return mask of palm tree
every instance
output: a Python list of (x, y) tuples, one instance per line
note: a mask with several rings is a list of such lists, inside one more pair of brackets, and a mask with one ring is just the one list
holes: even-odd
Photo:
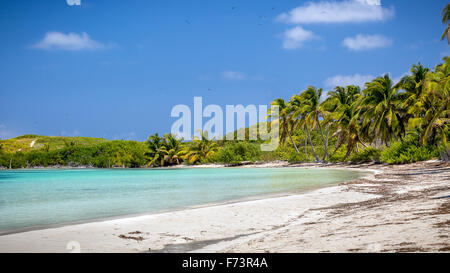
[[(271, 103), (271, 105), (280, 107), (279, 108), (279, 122), (280, 130), (281, 134), (280, 139), (281, 144), (284, 144), (288, 135), (297, 153), (299, 153), (299, 151), (292, 137), (292, 132), (295, 126), (295, 122), (296, 122), (292, 115), (293, 109), (293, 108), (290, 102), (286, 103), (284, 99), (278, 98)], [(270, 108), (268, 114), (270, 115)]]
[(404, 133), (402, 121), (400, 114), (401, 110), (399, 106), (399, 98), (398, 89), (394, 88), (391, 78), (386, 74), (385, 76), (377, 78), (371, 82), (366, 83), (366, 88), (363, 92), (364, 96), (361, 98), (358, 115), (362, 118), (362, 125), (361, 129), (363, 136), (373, 141), (379, 139), (388, 146), (392, 137), (398, 138), (399, 136), (402, 140), (402, 134)]
[(182, 156), (184, 155), (184, 152), (181, 141), (171, 134), (165, 134), (164, 136), (163, 145), (159, 150), (163, 155), (164, 160), (164, 164), (171, 165), (176, 164), (180, 164)]
[(450, 21), (450, 4), (447, 4), (443, 10), (441, 14), (442, 18), (442, 23), (447, 25), (441, 38), (441, 41), (445, 39), (447, 37), (448, 44), (450, 44), (450, 24), (447, 23)]
[(405, 92), (399, 95), (399, 98), (406, 109), (410, 108), (413, 105), (419, 100), (424, 93), (425, 88), (425, 80), (429, 69), (424, 67), (421, 63), (416, 64), (418, 65), (413, 65), (410, 71), (412, 75), (407, 75), (403, 77), (400, 81), (395, 87), (404, 90)]
[[(324, 155), (324, 160), (329, 158), (327, 145), (320, 121), (319, 119), (324, 117), (323, 110), (321, 106), (320, 100), (322, 95), (323, 89), (317, 89), (312, 86), (310, 86), (300, 94), (302, 98), (304, 103), (303, 112), (305, 116), (305, 124), (307, 133), (313, 149), (309, 128), (312, 130), (317, 126), (318, 126), (324, 145), (325, 152)], [(315, 157), (317, 161), (320, 161), (314, 150), (313, 152)]]
[(155, 134), (150, 136), (148, 140), (146, 141), (149, 151), (149, 152), (145, 154), (150, 158), (150, 163), (149, 161), (148, 166), (163, 166), (164, 164), (164, 155), (162, 151), (160, 150), (163, 148), (164, 142), (164, 138), (160, 137), (159, 137), (158, 133)]
[(399, 116), (401, 122), (400, 123), (402, 127), (400, 129), (404, 135), (406, 132), (406, 128), (403, 126), (407, 126), (411, 118), (413, 118), (417, 113), (416, 105), (422, 98), (425, 94), (425, 85), (427, 74), (429, 73), (429, 69), (422, 66), (419, 62), (417, 65), (413, 65), (410, 71), (412, 74), (404, 76), (394, 88), (403, 90), (403, 92), (399, 93), (398, 100), (399, 98), (399, 111), (402, 113)]
[(362, 141), (360, 135), (360, 126), (361, 120), (357, 116), (357, 102), (361, 97), (361, 91), (359, 87), (351, 85), (346, 87), (337, 87), (328, 93), (328, 98), (323, 102), (324, 108), (327, 110), (330, 121), (337, 125), (336, 132), (331, 136), (337, 138), (336, 146), (331, 156), (335, 154), (344, 143), (347, 143), (347, 148), (346, 159), (357, 146), (360, 142), (363, 146), (367, 146)]
[(183, 159), (188, 161), (190, 165), (199, 162), (208, 162), (214, 155), (217, 151), (219, 147), (217, 143), (213, 139), (209, 139), (207, 131), (200, 131), (201, 139), (195, 137), (193, 141), (183, 150), (184, 154)]
[(417, 127), (421, 130), (421, 136), (420, 141), (422, 145), (425, 145), (431, 137), (431, 143), (436, 145), (436, 137), (440, 134), (442, 142), (446, 145), (449, 133), (450, 113), (449, 107), (450, 103), (449, 95), (450, 87), (450, 57), (444, 58), (445, 63), (436, 67), (434, 71), (427, 74), (425, 81), (425, 95), (414, 106), (414, 111), (417, 113), (415, 118), (412, 121), (412, 126)]

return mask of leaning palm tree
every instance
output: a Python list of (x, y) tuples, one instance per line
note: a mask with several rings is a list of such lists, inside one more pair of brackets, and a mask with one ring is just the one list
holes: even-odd
[[(309, 86), (306, 90), (304, 90), (301, 94), (304, 104), (302, 111), (305, 115), (305, 125), (307, 129), (307, 133), (312, 146), (311, 136), (310, 135), (309, 129), (313, 130), (317, 126), (321, 135), (324, 146), (325, 151), (323, 159), (325, 160), (329, 158), (327, 145), (321, 124), (320, 119), (324, 117), (323, 109), (321, 105), (320, 100), (324, 89), (317, 89), (313, 86)], [(317, 161), (321, 161), (320, 160), (314, 151), (314, 155)]]
[[(280, 140), (281, 144), (285, 143), (287, 136), (288, 136), (298, 154), (299, 152), (298, 148), (292, 137), (292, 133), (295, 127), (296, 121), (292, 114), (294, 110), (293, 106), (290, 102), (286, 103), (284, 99), (278, 98), (270, 104), (274, 106), (278, 106), (279, 112), (279, 123), (281, 135), (280, 136)], [(268, 114), (271, 115), (271, 109), (269, 109)]]
[(388, 146), (392, 137), (402, 139), (404, 133), (402, 121), (400, 114), (399, 99), (398, 89), (394, 88), (391, 78), (386, 74), (385, 76), (377, 78), (371, 82), (366, 83), (366, 88), (363, 92), (364, 96), (360, 99), (358, 116), (363, 119), (362, 120), (361, 130), (364, 136), (371, 139), (373, 141), (380, 140)]
[(448, 44), (450, 44), (450, 24), (448, 23), (450, 20), (450, 4), (447, 4), (443, 10), (441, 14), (442, 18), (442, 23), (447, 25), (441, 38), (441, 41), (447, 38)]

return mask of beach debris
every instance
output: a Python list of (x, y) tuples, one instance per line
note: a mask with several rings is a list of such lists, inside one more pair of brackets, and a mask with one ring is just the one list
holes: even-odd
[(119, 235), (118, 237), (122, 239), (133, 240), (138, 241), (142, 241), (145, 239), (141, 236), (136, 236), (138, 237), (131, 236), (127, 236), (123, 234)]

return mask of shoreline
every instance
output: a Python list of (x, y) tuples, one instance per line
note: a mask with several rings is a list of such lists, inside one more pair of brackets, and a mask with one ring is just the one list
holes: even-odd
[[(210, 205), (156, 214), (145, 215), (56, 227), (0, 236), (0, 252), (69, 252), (66, 248), (68, 242), (79, 242), (82, 252), (261, 252), (381, 252), (450, 251), (448, 240), (450, 215), (448, 211), (449, 199), (423, 199), (427, 195), (439, 193), (443, 196), (449, 196), (450, 188), (445, 179), (450, 173), (450, 164), (435, 161), (403, 165), (382, 165), (320, 166), (324, 168), (339, 168), (351, 170), (371, 171), (370, 175), (355, 180), (291, 195), (222, 204)], [(438, 210), (441, 214), (425, 213), (424, 218), (408, 215), (427, 210)], [(379, 220), (384, 217), (397, 219), (391, 224)], [(401, 177), (396, 183), (392, 183), (392, 177)], [(366, 228), (376, 229), (376, 232), (365, 232)], [(301, 164), (300, 168), (317, 167)], [(416, 174), (422, 168), (428, 172)], [(391, 237), (389, 241), (382, 240), (385, 236)], [(424, 182), (424, 177), (429, 177), (430, 181)], [(410, 226), (402, 232), (397, 230)], [(401, 203), (409, 201), (415, 205)]]
[[(306, 189), (301, 189), (274, 193), (270, 193), (239, 198), (196, 205), (171, 209), (160, 210), (129, 214), (120, 215), (100, 218), (87, 219), (67, 222), (40, 226), (35, 226), (9, 230), (0, 231), (0, 237), (2, 236), (27, 232), (32, 231), (42, 230), (90, 223), (94, 223), (145, 216), (156, 215), (174, 212), (185, 211), (208, 207), (213, 207), (247, 202), (291, 196), (304, 194), (321, 189), (338, 186), (339, 184), (349, 182), (348, 180), (344, 182), (338, 182), (326, 185), (321, 185)], [(314, 167), (308, 166), (294, 166), (286, 165), (275, 167), (269, 163), (268, 165), (264, 164), (252, 165), (227, 167), (223, 166), (215, 167), (218, 168), (258, 168), (257, 165), (260, 168), (286, 168), (309, 169)], [(353, 169), (349, 171), (357, 171), (357, 172), (366, 173), (357, 179), (359, 179), (372, 177), (377, 171), (366, 169)], [(214, 168), (208, 164), (198, 165), (198, 168)], [(329, 169), (348, 170), (348, 168), (336, 167), (328, 167)], [(166, 169), (168, 168), (148, 168), (150, 170)], [(189, 169), (189, 166), (185, 167), (181, 167), (183, 169)], [(132, 168), (124, 168), (128, 170), (135, 170)], [(98, 169), (92, 168), (95, 170), (101, 170), (103, 169)], [(65, 169), (56, 169), (60, 171)], [(180, 167), (176, 167), (177, 170)], [(68, 170), (73, 170), (69, 168)]]

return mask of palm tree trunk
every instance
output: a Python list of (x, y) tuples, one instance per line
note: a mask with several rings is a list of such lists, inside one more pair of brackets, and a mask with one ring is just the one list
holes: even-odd
[(330, 158), (334, 156), (337, 151), (339, 150), (343, 143), (342, 141), (340, 142), (338, 143), (340, 144), (338, 144), (330, 157)]
[(300, 154), (300, 153), (293, 139), (290, 130), (288, 133), (290, 139), (294, 146), (294, 147), (298, 154)]
[(305, 132), (305, 155), (308, 156), (307, 143), (308, 145), (307, 140), (307, 135)]
[[(326, 139), (325, 146), (328, 147), (329, 139), (330, 129), (329, 131), (329, 126), (327, 126), (327, 134)], [(327, 159), (326, 157), (325, 159), (325, 155), (324, 154), (324, 159), (323, 159), (324, 161), (328, 159), (329, 159), (329, 154)]]
[(308, 128), (306, 125), (306, 129), (310, 144), (311, 144), (312, 152), (315, 157), (317, 162), (321, 161), (320, 160), (314, 148), (310, 133)]
[(328, 153), (328, 149), (327, 144), (325, 140), (325, 139), (322, 128), (319, 121), (318, 117), (317, 116), (316, 120), (318, 124), (319, 128), (322, 138), (324, 144), (325, 152), (324, 157), (323, 161), (324, 160), (329, 157)]

